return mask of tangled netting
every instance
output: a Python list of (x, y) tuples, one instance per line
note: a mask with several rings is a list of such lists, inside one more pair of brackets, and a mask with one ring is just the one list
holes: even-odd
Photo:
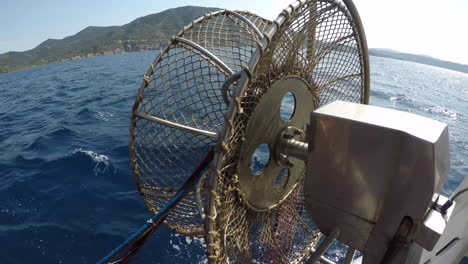
[(169, 201), (195, 169), (212, 146), (216, 146), (216, 155), (211, 167), (206, 170), (198, 186), (188, 194), (166, 218), (165, 223), (170, 229), (187, 236), (204, 236), (206, 240), (208, 261), (214, 263), (294, 263), (302, 261), (308, 255), (319, 239), (320, 235), (304, 208), (304, 197), (301, 181), (287, 198), (271, 210), (259, 212), (247, 207), (239, 191), (237, 172), (237, 163), (245, 132), (255, 108), (272, 84), (286, 76), (298, 76), (309, 82), (312, 96), (310, 100), (318, 106), (337, 100), (367, 103), (369, 90), (367, 50), (361, 24), (348, 0), (340, 1), (336, 0), (308, 1), (303, 0), (294, 3), (272, 22), (245, 11), (217, 11), (196, 20), (175, 36), (151, 65), (138, 92), (131, 116), (130, 140), (131, 162), (139, 191), (152, 214), (156, 213)]
[(312, 90), (310, 100), (319, 106), (338, 100), (367, 103), (369, 89), (368, 82), (367, 49), (359, 20), (348, 8), (347, 2), (326, 0), (324, 1), (299, 1), (285, 10), (266, 33), (264, 44), (265, 49), (251, 60), (234, 94), (232, 107), (228, 110), (226, 126), (220, 138), (217, 157), (212, 170), (213, 175), (207, 217), (207, 231), (208, 255), (210, 263), (251, 263), (298, 263), (308, 256), (320, 237), (304, 207), (303, 185), (300, 181), (286, 200), (271, 210), (264, 212), (253, 211), (243, 200), (238, 182), (237, 169), (239, 154), (250, 119), (262, 97), (276, 81), (286, 76), (299, 76), (308, 81)]
[[(253, 53), (257, 49), (260, 36), (253, 31), (253, 27), (245, 22), (243, 18), (252, 23), (258, 29), (262, 31), (269, 26), (270, 22), (247, 12), (233, 12), (224, 10), (209, 14), (193, 22), (173, 38), (151, 65), (138, 92), (132, 112), (130, 134), (131, 161), (139, 192), (153, 215), (158, 211), (173, 197), (180, 187), (195, 169), (211, 147), (216, 144), (217, 138), (198, 133), (191, 133), (162, 123), (154, 122), (151, 117), (156, 117), (177, 124), (209, 132), (219, 133), (222, 129), (227, 105), (223, 98), (221, 89), (226, 78), (246, 65)], [(165, 224), (174, 231), (191, 236), (203, 236), (203, 219), (198, 211), (195, 189), (185, 197), (166, 219)], [(199, 197), (206, 198), (206, 188), (201, 188)], [(143, 113), (150, 116), (142, 119), (137, 113)], [(210, 55), (216, 56), (223, 64), (213, 60)], [(232, 92), (235, 83), (227, 89)], [(205, 51), (196, 48), (201, 46)]]

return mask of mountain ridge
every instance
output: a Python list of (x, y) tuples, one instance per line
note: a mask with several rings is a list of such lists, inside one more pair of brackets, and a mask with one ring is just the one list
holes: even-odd
[(0, 55), (0, 73), (5, 73), (67, 60), (126, 52), (150, 50), (158, 49), (183, 27), (195, 19), (202, 16), (207, 13), (218, 10), (220, 8), (192, 6), (184, 6), (165, 10), (161, 12), (137, 18), (130, 22), (121, 26), (88, 26), (75, 34), (61, 39), (47, 39), (31, 50), (19, 52), (15, 51), (11, 51)]
[(369, 55), (390, 58), (399, 60), (408, 61), (443, 68), (465, 73), (468, 73), (468, 65), (443, 60), (435, 58), (431, 56), (422, 54), (414, 54), (397, 51), (389, 49), (371, 48), (369, 51)]

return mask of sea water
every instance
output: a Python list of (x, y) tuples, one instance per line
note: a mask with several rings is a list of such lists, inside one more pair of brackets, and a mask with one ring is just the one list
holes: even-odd
[[(130, 111), (143, 76), (157, 52), (138, 52), (68, 61), (0, 75), (0, 263), (94, 263), (134, 232), (150, 215), (136, 190), (132, 173), (129, 167), (128, 132)], [(468, 173), (468, 74), (414, 63), (378, 57), (371, 57), (371, 104), (414, 113), (438, 120), (449, 124), (451, 164), (448, 180), (442, 191), (448, 196)], [(137, 263), (200, 263), (205, 261), (203, 240), (185, 238), (161, 227), (138, 255)], [(343, 249), (336, 245), (326, 256), (336, 260), (344, 255)]]

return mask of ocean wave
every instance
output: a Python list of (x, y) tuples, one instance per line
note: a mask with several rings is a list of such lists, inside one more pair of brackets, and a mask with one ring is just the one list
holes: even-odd
[(94, 116), (95, 114), (95, 112), (91, 111), (89, 108), (85, 107), (79, 111), (79, 112), (75, 114), (75, 117), (81, 119), (88, 120)]
[(90, 150), (84, 150), (80, 148), (78, 149), (77, 149), (71, 154), (78, 153), (83, 153), (87, 155), (92, 158), (93, 161), (97, 163), (104, 163), (107, 167), (109, 164), (109, 157), (105, 155), (101, 154), (99, 154)]
[(101, 112), (97, 112), (96, 117), (97, 115), (97, 118), (103, 121), (109, 121), (109, 118), (114, 116), (113, 114), (105, 111)]
[(55, 138), (58, 137), (75, 137), (79, 134), (70, 129), (66, 127), (62, 126), (48, 134), (47, 133), (47, 137)]
[(391, 101), (401, 101), (410, 102), (414, 102), (415, 100), (405, 95), (396, 95), (398, 96), (393, 96), (388, 99)]
[(67, 150), (67, 146), (68, 146), (74, 142), (79, 141), (81, 137), (78, 133), (64, 126), (61, 126), (56, 129), (48, 133), (37, 136), (35, 140), (31, 144), (24, 149), (27, 151), (33, 151), (37, 153), (42, 155), (46, 155), (50, 157), (57, 158), (52, 154), (61, 152)]
[(175, 250), (177, 256), (186, 259), (197, 260), (197, 263), (207, 263), (206, 255), (202, 253), (206, 251), (206, 245), (203, 238), (192, 238), (181, 235), (176, 233), (171, 233), (169, 239), (169, 244), (172, 249)]
[(401, 87), (397, 85), (396, 85), (396, 82), (394, 82), (395, 84), (390, 84), (385, 82), (383, 82), (375, 81), (375, 83), (376, 85), (390, 88), (390, 90), (393, 89), (393, 90), (397, 89), (401, 89)]
[(77, 149), (75, 149), (72, 153), (68, 155), (69, 157), (74, 155), (75, 154), (83, 154), (91, 158), (94, 163), (95, 163), (94, 170), (93, 170), (95, 174), (101, 173), (105, 173), (108, 169), (110, 166), (110, 159), (107, 155), (99, 154), (93, 151), (89, 150), (85, 150), (81, 148)]
[(107, 155), (97, 153), (91, 150), (87, 150), (82, 148), (77, 148), (65, 155), (58, 156), (50, 154), (47, 157), (35, 154), (26, 155), (20, 154), (13, 158), (8, 162), (0, 164), (0, 168), (32, 169), (49, 170), (49, 169), (60, 170), (78, 166), (85, 172), (86, 170), (90, 170), (95, 174), (108, 172), (109, 169), (113, 168), (111, 160)]
[[(33, 158), (26, 157), (20, 154), (21, 155), (17, 155), (12, 161), (13, 161), (13, 166), (17, 167), (17, 165), (22, 165), (19, 167), (24, 168), (37, 168), (37, 167), (42, 165), (46, 162), (44, 159), (36, 157), (31, 157)], [(6, 167), (6, 165), (1, 166), (4, 167)]]
[(388, 95), (382, 91), (376, 90), (371, 90), (370, 93), (371, 96), (377, 98), (384, 99), (388, 97)]
[(93, 120), (109, 121), (110, 118), (114, 116), (115, 115), (107, 111), (94, 111), (90, 109), (87, 107), (86, 107), (82, 109), (77, 113), (76, 112), (75, 117), (81, 120), (89, 122), (90, 120), (95, 119)]
[(441, 114), (452, 120), (456, 120), (459, 118), (459, 114), (452, 110), (438, 106), (431, 106), (433, 107), (429, 107), (423, 108), (424, 111), (439, 114)]

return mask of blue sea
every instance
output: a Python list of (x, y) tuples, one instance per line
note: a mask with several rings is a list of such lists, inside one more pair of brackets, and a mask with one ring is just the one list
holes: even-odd
[[(90, 58), (64, 62), (0, 75), (0, 263), (94, 263), (134, 232), (150, 215), (136, 190), (133, 176), (129, 166), (128, 132), (130, 111), (143, 76), (157, 52), (140, 52)], [(378, 57), (371, 57), (371, 104), (411, 112), (435, 119), (449, 124), (450, 139), (451, 169), (443, 193), (449, 196), (468, 173), (468, 75), (435, 67)], [(203, 241), (170, 233), (166, 228), (160, 228), (141, 251), (135, 263), (199, 263), (204, 261)], [(343, 254), (337, 249), (327, 255), (335, 259)]]

